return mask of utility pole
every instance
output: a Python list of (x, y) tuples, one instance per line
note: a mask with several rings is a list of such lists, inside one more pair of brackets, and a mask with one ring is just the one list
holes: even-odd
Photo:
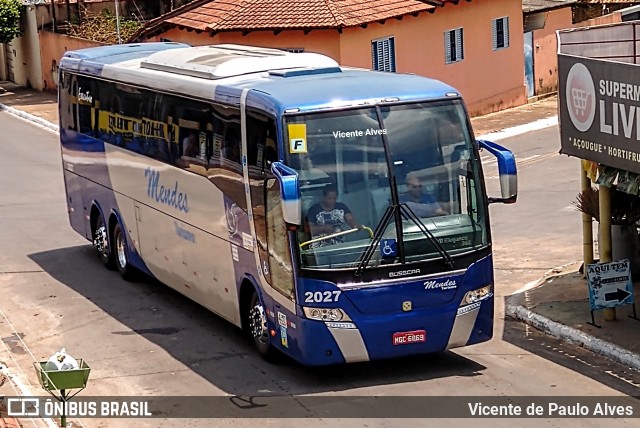
[(51, 0), (51, 9), (52, 23), (53, 33), (56, 33), (56, 8), (55, 1), (53, 0)]
[(116, 22), (116, 26), (117, 40), (118, 44), (121, 44), (120, 28), (119, 15), (119, 4), (118, 0), (115, 0), (115, 6)]

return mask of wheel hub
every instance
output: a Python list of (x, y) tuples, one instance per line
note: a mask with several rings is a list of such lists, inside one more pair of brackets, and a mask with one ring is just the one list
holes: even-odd
[(257, 304), (250, 310), (249, 317), (249, 329), (252, 337), (263, 342), (267, 340), (267, 323), (265, 313), (263, 307), (259, 303), (255, 303)]
[(127, 263), (126, 254), (126, 250), (125, 241), (122, 235), (123, 234), (118, 234), (116, 241), (116, 249), (118, 261), (121, 267), (126, 267)]
[(106, 254), (108, 251), (108, 239), (106, 227), (105, 225), (101, 225), (95, 232), (95, 236), (94, 243), (98, 251), (102, 254)]

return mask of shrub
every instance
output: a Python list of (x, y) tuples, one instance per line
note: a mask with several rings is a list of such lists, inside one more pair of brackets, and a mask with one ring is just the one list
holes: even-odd
[(20, 19), (22, 4), (20, 0), (0, 0), (0, 42), (5, 44), (10, 42), (21, 34), (20, 23)]
[[(640, 221), (640, 200), (639, 196), (631, 195), (617, 190), (615, 185), (611, 187), (611, 223), (619, 225), (628, 224), (634, 224)], [(595, 220), (599, 222), (599, 192), (597, 188), (590, 187), (586, 190), (580, 192), (574, 202), (574, 204), (579, 211), (591, 215)]]

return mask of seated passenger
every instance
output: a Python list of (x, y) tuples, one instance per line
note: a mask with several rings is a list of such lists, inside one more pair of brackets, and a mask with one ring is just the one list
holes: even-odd
[(446, 211), (441, 206), (434, 196), (422, 192), (422, 185), (417, 175), (413, 173), (409, 173), (406, 180), (408, 192), (400, 196), (400, 203), (404, 203), (419, 217), (429, 217), (447, 215)]
[[(327, 184), (323, 190), (324, 197), (322, 201), (313, 205), (308, 211), (306, 220), (310, 229), (312, 239), (329, 235), (354, 228), (359, 226), (351, 211), (345, 204), (336, 201), (338, 193), (336, 186), (332, 184)], [(330, 245), (343, 242), (343, 236), (339, 236), (326, 239), (315, 243), (315, 247)]]
[(189, 131), (189, 133), (183, 140), (183, 155), (187, 157), (196, 157), (200, 152), (198, 138), (195, 131)]

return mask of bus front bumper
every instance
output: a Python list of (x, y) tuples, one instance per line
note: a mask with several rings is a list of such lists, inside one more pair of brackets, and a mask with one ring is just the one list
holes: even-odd
[(354, 321), (346, 322), (324, 322), (302, 318), (298, 318), (295, 332), (290, 330), (292, 334), (288, 341), (286, 353), (306, 365), (314, 366), (367, 361), (438, 352), (489, 340), (492, 336), (494, 308), (493, 295), (481, 301), (460, 307), (455, 304), (434, 308), (382, 315), (369, 316), (360, 314), (351, 317)]

